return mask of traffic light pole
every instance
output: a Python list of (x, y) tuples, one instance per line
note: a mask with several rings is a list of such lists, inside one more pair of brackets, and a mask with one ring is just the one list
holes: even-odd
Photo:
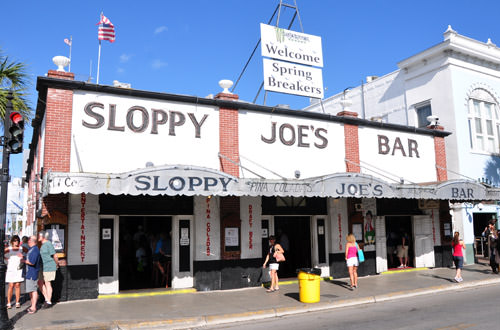
[(12, 325), (7, 312), (5, 289), (5, 278), (7, 266), (4, 261), (4, 251), (5, 231), (8, 187), (9, 177), (9, 173), (10, 151), (7, 146), (8, 133), (10, 128), (10, 121), (9, 117), (12, 109), (12, 92), (9, 92), (7, 96), (7, 103), (5, 111), (4, 126), (4, 134), (1, 141), (3, 146), (2, 155), (2, 167), (0, 170), (0, 178), (1, 182), (0, 191), (0, 238), (1, 242), (0, 251), (0, 329), (11, 329)]

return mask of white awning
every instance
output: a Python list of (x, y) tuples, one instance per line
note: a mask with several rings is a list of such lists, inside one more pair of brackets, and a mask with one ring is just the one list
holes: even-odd
[(44, 195), (64, 193), (78, 194), (83, 193), (95, 194), (130, 195), (181, 195), (192, 196), (196, 195), (207, 196), (269, 196), (324, 197), (388, 198), (435, 199), (464, 201), (475, 200), (500, 200), (500, 189), (487, 187), (474, 181), (454, 180), (428, 185), (402, 184), (390, 184), (373, 176), (357, 173), (339, 173), (312, 178), (297, 180), (272, 180), (252, 178), (238, 178), (217, 170), (192, 166), (175, 165), (146, 168), (119, 174), (85, 173), (49, 172), (45, 179)]

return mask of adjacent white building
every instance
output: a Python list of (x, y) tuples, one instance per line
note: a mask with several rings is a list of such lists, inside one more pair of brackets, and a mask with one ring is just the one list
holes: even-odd
[[(479, 180), (487, 185), (500, 186), (500, 113), (499, 109), (500, 77), (500, 49), (489, 38), (486, 43), (460, 35), (449, 26), (442, 42), (399, 62), (398, 70), (381, 77), (369, 76), (363, 85), (347, 90), (306, 108), (308, 111), (329, 113), (334, 115), (343, 110), (341, 101), (345, 99), (353, 103), (349, 111), (357, 112), (359, 117), (385, 123), (404, 124), (417, 127), (429, 126), (428, 116), (432, 116), (445, 130), (454, 133), (445, 139), (448, 179), (469, 179), (473, 181)], [(474, 248), (481, 254), (481, 244), (479, 237), (489, 219), (498, 218), (500, 211), (499, 203), (485, 202), (478, 199), (473, 203), (452, 203), (453, 231), (459, 231), (464, 238), (467, 245), (466, 263), (474, 263)], [(402, 168), (388, 170), (386, 175), (404, 180), (405, 176)], [(368, 169), (377, 165), (369, 162), (361, 165)]]

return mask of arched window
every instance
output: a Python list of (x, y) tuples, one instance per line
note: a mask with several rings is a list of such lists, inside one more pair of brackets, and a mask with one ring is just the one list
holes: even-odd
[(490, 93), (483, 89), (475, 89), (471, 94), (469, 100), (469, 109), (468, 117), (471, 148), (476, 151), (479, 151), (496, 154), (500, 153), (500, 120), (498, 106), (497, 102)]

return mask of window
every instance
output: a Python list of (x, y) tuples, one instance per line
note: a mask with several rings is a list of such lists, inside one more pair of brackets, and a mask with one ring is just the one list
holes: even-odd
[(484, 90), (474, 90), (469, 101), (469, 108), (468, 119), (471, 147), (472, 149), (490, 153), (499, 153), (500, 149), (499, 139), (500, 133), (500, 119), (498, 111), (498, 107), (493, 97), (489, 93)]
[(420, 128), (424, 127), (422, 128), (428, 127), (429, 123), (427, 119), (428, 116), (432, 115), (431, 107), (430, 102), (426, 104), (421, 106), (416, 107), (416, 111), (418, 122), (418, 127)]

